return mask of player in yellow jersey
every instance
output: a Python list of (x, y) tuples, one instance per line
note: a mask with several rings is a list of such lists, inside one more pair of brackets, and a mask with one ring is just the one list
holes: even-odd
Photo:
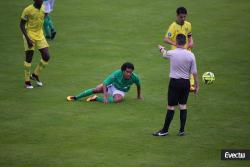
[[(33, 88), (32, 83), (31, 85), (30, 79), (34, 80), (38, 86), (42, 86), (43, 84), (39, 79), (39, 75), (42, 69), (47, 65), (50, 58), (48, 48), (49, 46), (44, 36), (43, 31), (43, 26), (45, 13), (43, 5), (43, 0), (32, 0), (34, 1), (34, 3), (25, 8), (22, 13), (21, 18), (20, 24), (20, 28), (23, 34), (24, 45), (25, 51), (24, 72), (25, 76), (25, 87), (29, 89)], [(32, 74), (30, 73), (31, 65), (32, 60), (35, 48), (37, 48), (40, 52), (42, 57), (39, 63)]]
[[(191, 50), (193, 46), (192, 30), (191, 23), (187, 21), (186, 22), (187, 12), (186, 8), (182, 7), (178, 7), (176, 11), (177, 16), (176, 17), (176, 21), (173, 22), (169, 27), (166, 33), (164, 38), (164, 42), (171, 45), (171, 49), (175, 49), (176, 47), (176, 36), (179, 34), (184, 34), (188, 40), (187, 41), (186, 45), (184, 47), (191, 51)], [(194, 84), (194, 79), (192, 75), (190, 77), (190, 91), (195, 91)]]

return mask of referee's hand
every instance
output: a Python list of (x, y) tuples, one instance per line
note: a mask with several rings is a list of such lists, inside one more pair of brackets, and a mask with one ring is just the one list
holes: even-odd
[(195, 85), (195, 89), (194, 93), (197, 94), (198, 94), (199, 90), (199, 85)]
[(163, 52), (166, 51), (164, 47), (162, 45), (158, 45), (158, 47), (161, 53), (165, 53)]

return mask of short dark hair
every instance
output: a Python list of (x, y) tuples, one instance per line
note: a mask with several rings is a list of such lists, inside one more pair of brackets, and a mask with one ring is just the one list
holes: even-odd
[(176, 11), (177, 15), (182, 14), (187, 14), (187, 11), (185, 7), (179, 7), (179, 9), (178, 7)]
[(134, 65), (133, 64), (129, 62), (125, 62), (121, 67), (121, 70), (124, 71), (128, 68), (129, 69), (135, 70), (134, 69)]
[(178, 45), (185, 45), (186, 43), (186, 36), (183, 34), (178, 34), (176, 37), (176, 41)]

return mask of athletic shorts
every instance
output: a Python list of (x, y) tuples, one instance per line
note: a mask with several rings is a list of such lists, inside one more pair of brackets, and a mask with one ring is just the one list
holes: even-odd
[(175, 106), (179, 104), (186, 104), (188, 99), (190, 87), (190, 83), (189, 79), (178, 79), (170, 78), (169, 86), (168, 91), (168, 105), (171, 106)]
[(35, 50), (36, 46), (38, 49), (42, 49), (48, 47), (49, 47), (49, 46), (45, 38), (46, 37), (42, 38), (42, 40), (35, 40), (31, 39), (34, 43), (33, 42), (33, 47), (32, 48), (28, 48), (28, 46), (26, 38), (23, 36), (24, 46), (25, 51), (31, 50)]
[(123, 98), (125, 96), (125, 92), (121, 91), (117, 89), (111, 84), (112, 85), (107, 86), (108, 90), (108, 94), (111, 96), (115, 96), (113, 95), (118, 94), (122, 96)]

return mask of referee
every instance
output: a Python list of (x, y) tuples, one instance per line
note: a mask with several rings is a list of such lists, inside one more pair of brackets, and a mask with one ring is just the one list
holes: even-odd
[(173, 50), (167, 51), (166, 52), (165, 48), (159, 45), (160, 52), (163, 54), (163, 58), (170, 59), (170, 79), (168, 91), (168, 101), (167, 112), (164, 125), (162, 129), (157, 132), (153, 133), (153, 136), (164, 136), (168, 135), (169, 126), (173, 118), (174, 114), (174, 106), (179, 105), (180, 111), (180, 127), (178, 135), (183, 137), (184, 131), (187, 115), (187, 102), (189, 94), (189, 90), (190, 86), (189, 78), (191, 74), (194, 76), (195, 83), (194, 88), (195, 86), (195, 93), (198, 93), (199, 89), (199, 84), (198, 80), (196, 63), (194, 54), (186, 49), (184, 47), (186, 43), (186, 38), (184, 34), (178, 34), (176, 37), (176, 42), (177, 48)]

